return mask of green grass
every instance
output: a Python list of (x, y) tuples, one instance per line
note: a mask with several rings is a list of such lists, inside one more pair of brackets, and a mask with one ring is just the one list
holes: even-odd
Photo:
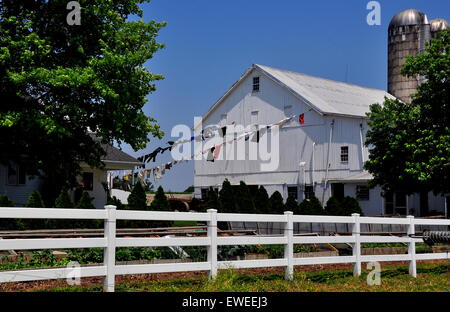
[(197, 221), (174, 221), (173, 223), (173, 227), (180, 227), (197, 226), (197, 224), (198, 226)]
[[(399, 292), (423, 292), (450, 291), (450, 263), (437, 265), (418, 265), (418, 277), (414, 278), (408, 275), (408, 269), (404, 266), (382, 269), (380, 286), (369, 286), (366, 281), (368, 271), (364, 271), (360, 278), (353, 277), (351, 270), (324, 271), (312, 272), (296, 272), (293, 281), (285, 281), (282, 274), (260, 274), (238, 273), (232, 270), (226, 270), (220, 271), (216, 279), (212, 280), (206, 277), (190, 277), (178, 279), (120, 284), (116, 286), (116, 291), (121, 292), (262, 292), (332, 292), (336, 291), (365, 292)], [(57, 288), (50, 290), (55, 292), (76, 291), (102, 291), (102, 286), (94, 286), (90, 287), (71, 287)]]

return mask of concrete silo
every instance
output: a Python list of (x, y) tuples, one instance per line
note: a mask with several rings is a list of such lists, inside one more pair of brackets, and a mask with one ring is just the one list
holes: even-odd
[(406, 77), (401, 75), (400, 71), (408, 56), (414, 56), (424, 51), (426, 43), (431, 39), (431, 28), (426, 14), (414, 9), (409, 9), (399, 13), (393, 17), (389, 25), (388, 36), (388, 92), (404, 102), (411, 103), (411, 95), (415, 93), (418, 85), (422, 77)]
[(432, 38), (436, 38), (439, 36), (439, 32), (450, 29), (450, 24), (445, 19), (437, 18), (430, 21), (431, 35)]

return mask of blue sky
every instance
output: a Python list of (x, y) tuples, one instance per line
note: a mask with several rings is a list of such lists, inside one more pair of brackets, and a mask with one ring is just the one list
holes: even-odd
[[(164, 75), (165, 79), (156, 83), (157, 91), (148, 96), (149, 101), (144, 108), (145, 113), (157, 119), (166, 135), (161, 141), (153, 138), (146, 149), (136, 152), (128, 146), (123, 147), (125, 151), (136, 157), (152, 151), (172, 139), (170, 133), (173, 126), (179, 124), (193, 125), (193, 116), (202, 116), (208, 109), (240, 76), (247, 68), (256, 63), (330, 79), (347, 82), (373, 88), (386, 89), (387, 79), (387, 29), (390, 19), (398, 12), (405, 9), (414, 8), (426, 13), (430, 19), (439, 17), (450, 20), (450, 0), (381, 0), (381, 26), (369, 26), (366, 22), (368, 0), (324, 0), (320, 1), (292, 0), (190, 0), (155, 0), (143, 5), (145, 20), (167, 21), (167, 26), (161, 30), (158, 41), (167, 45), (146, 64), (152, 72)], [(162, 185), (165, 190), (180, 191), (193, 184), (194, 162), (190, 161), (173, 167), (157, 185)], [(157, 165), (170, 160), (168, 153), (163, 153), (153, 165)]]

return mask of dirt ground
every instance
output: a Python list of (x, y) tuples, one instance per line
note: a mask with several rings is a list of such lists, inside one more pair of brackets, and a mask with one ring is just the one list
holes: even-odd
[[(207, 276), (207, 271), (199, 271), (197, 272), (187, 272), (165, 273), (130, 275), (116, 276), (116, 284), (135, 283), (153, 281), (158, 281), (191, 277)], [(45, 281), (22, 282), (14, 283), (0, 283), (0, 292), (40, 291), (49, 290), (55, 288), (68, 286), (66, 280), (49, 280)], [(296, 272), (302, 271), (306, 272), (310, 272), (332, 270), (348, 270), (352, 268), (352, 264), (327, 264), (323, 265), (314, 265), (296, 266), (295, 269)], [(276, 268), (237, 269), (235, 272), (251, 274), (259, 274), (282, 273), (285, 270), (281, 267)], [(81, 287), (98, 286), (103, 285), (103, 277), (90, 277), (81, 279)], [(407, 262), (382, 262), (382, 267), (390, 267), (394, 266), (407, 265)], [(420, 264), (433, 264), (448, 263), (448, 260), (430, 260), (426, 261), (416, 261)], [(365, 267), (363, 263), (363, 268)]]

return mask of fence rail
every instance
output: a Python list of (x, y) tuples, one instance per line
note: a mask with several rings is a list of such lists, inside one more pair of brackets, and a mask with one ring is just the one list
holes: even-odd
[[(73, 248), (104, 248), (103, 265), (79, 267), (79, 277), (104, 276), (104, 291), (115, 291), (115, 275), (199, 271), (209, 271), (210, 277), (216, 277), (218, 269), (239, 268), (284, 267), (286, 279), (293, 279), (294, 266), (301, 265), (353, 263), (355, 276), (361, 275), (361, 263), (377, 261), (409, 261), (409, 274), (416, 276), (416, 260), (450, 259), (449, 253), (438, 253), (416, 254), (416, 243), (423, 240), (414, 237), (415, 227), (420, 225), (437, 226), (450, 226), (450, 219), (416, 219), (412, 216), (400, 218), (361, 217), (357, 213), (347, 217), (339, 216), (311, 216), (295, 215), (288, 211), (282, 215), (240, 214), (218, 213), (213, 208), (206, 213), (138, 211), (116, 210), (115, 206), (108, 205), (102, 210), (35, 208), (0, 208), (0, 219), (5, 218), (56, 219), (104, 219), (103, 238), (0, 239), (0, 250), (66, 249)], [(158, 247), (161, 246), (207, 246), (207, 261), (201, 262), (154, 264), (116, 265), (116, 247)], [(156, 238), (136, 237), (132, 238), (117, 237), (116, 220), (207, 221), (207, 237), (165, 237)], [(263, 244), (277, 244), (284, 245), (284, 257), (277, 259), (218, 261), (217, 252), (218, 246), (229, 245), (261, 245)], [(217, 222), (275, 222), (283, 224), (283, 235), (261, 236), (226, 236), (218, 237)], [(319, 244), (322, 243), (347, 243), (352, 245), (352, 256), (315, 257), (307, 258), (294, 258), (294, 244)], [(74, 272), (71, 268), (0, 271), (0, 282), (17, 282), (65, 278)], [(348, 223), (352, 230), (350, 236), (294, 236), (294, 227), (295, 223)], [(386, 255), (361, 255), (361, 243), (408, 243), (408, 254)], [(402, 236), (370, 236), (360, 232), (361, 224), (399, 224), (407, 226), (407, 232)]]

